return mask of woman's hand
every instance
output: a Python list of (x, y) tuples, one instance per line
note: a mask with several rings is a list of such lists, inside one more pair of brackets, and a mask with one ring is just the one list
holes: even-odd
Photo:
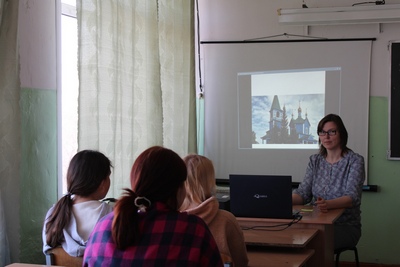
[(321, 197), (318, 197), (316, 201), (314, 203), (321, 212), (326, 212), (330, 209), (343, 208), (347, 208), (352, 207), (352, 199), (348, 196), (344, 196), (334, 199), (326, 200)]
[(326, 200), (321, 197), (318, 197), (316, 201), (315, 200), (315, 204), (319, 210), (320, 211), (326, 213), (324, 212), (328, 212), (328, 208)]

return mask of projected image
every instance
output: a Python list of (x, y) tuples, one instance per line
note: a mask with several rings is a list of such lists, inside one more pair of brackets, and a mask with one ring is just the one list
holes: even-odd
[(251, 98), (252, 136), (252, 148), (310, 148), (314, 149), (318, 147), (318, 137), (316, 133), (317, 125), (320, 119), (324, 116), (325, 106), (325, 71), (306, 72), (269, 73), (252, 75), (251, 82), (251, 88), (252, 94)]

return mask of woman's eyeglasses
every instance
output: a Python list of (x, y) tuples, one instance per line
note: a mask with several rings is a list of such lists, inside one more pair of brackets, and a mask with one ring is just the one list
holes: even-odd
[(319, 131), (318, 134), (320, 136), (327, 136), (325, 135), (331, 136), (335, 136), (337, 131), (335, 130), (330, 130), (326, 131)]

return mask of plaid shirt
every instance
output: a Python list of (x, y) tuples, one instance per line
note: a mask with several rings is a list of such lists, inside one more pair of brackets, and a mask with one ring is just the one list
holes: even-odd
[(84, 256), (84, 266), (203, 266), (223, 266), (218, 248), (212, 235), (205, 223), (197, 216), (191, 215), (170, 210), (162, 203), (157, 202), (154, 206), (145, 213), (139, 214), (139, 227), (141, 235), (137, 244), (129, 247), (124, 250), (117, 249), (113, 241), (111, 231), (112, 222), (114, 217), (113, 212), (107, 215), (97, 223), (88, 241)]

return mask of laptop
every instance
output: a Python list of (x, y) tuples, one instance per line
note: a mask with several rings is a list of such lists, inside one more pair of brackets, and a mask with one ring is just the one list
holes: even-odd
[(254, 175), (232, 174), (229, 176), (230, 186), (230, 210), (235, 216), (240, 217), (273, 218), (286, 219), (290, 219), (294, 218), (292, 208), (292, 177), (285, 175)]

